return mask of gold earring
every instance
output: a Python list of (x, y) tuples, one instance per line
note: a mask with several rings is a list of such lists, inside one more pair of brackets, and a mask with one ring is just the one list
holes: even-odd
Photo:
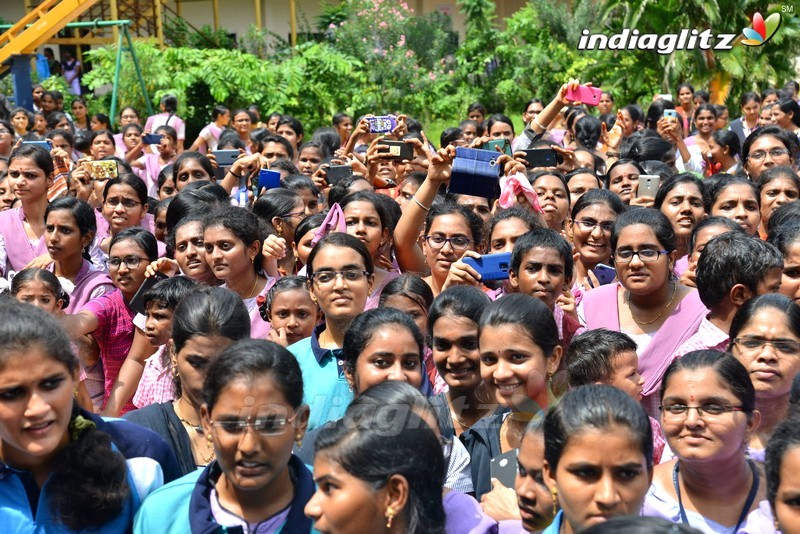
[(297, 449), (301, 449), (302, 447), (302, 436), (299, 434), (297, 434), (296, 437), (296, 445)]
[(557, 515), (558, 511), (557, 490), (555, 487), (551, 489), (551, 493), (553, 501), (553, 516)]
[(387, 519), (386, 527), (391, 528), (393, 517), (394, 519), (395, 513), (393, 507), (389, 506), (386, 511), (385, 516)]

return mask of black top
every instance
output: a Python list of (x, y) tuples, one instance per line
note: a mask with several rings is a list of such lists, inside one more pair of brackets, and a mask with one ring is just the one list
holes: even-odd
[(176, 456), (181, 477), (198, 469), (193, 454), (189, 437), (183, 425), (174, 410), (172, 401), (164, 403), (153, 404), (137, 410), (129, 412), (122, 417), (127, 420), (150, 429), (159, 435), (170, 445)]

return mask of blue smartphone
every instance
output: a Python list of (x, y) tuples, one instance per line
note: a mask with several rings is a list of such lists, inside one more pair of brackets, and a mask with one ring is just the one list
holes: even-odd
[(53, 149), (51, 141), (23, 141), (22, 144), (25, 145), (30, 145), (39, 146), (46, 149), (49, 152)]
[(259, 195), (263, 190), (267, 190), (280, 187), (280, 182), (281, 176), (280, 172), (267, 169), (263, 169), (259, 171), (258, 188)]
[(162, 134), (147, 134), (142, 136), (142, 143), (148, 145), (160, 144), (161, 140), (162, 140), (163, 136)]
[(616, 277), (616, 272), (615, 268), (604, 264), (597, 264), (593, 270), (593, 272), (600, 283), (600, 285), (606, 285), (614, 281)]
[(475, 269), (481, 276), (481, 281), (501, 280), (505, 280), (509, 278), (509, 270), (511, 259), (511, 252), (504, 252), (495, 254), (483, 255), (479, 258), (467, 257), (463, 257), (463, 262)]

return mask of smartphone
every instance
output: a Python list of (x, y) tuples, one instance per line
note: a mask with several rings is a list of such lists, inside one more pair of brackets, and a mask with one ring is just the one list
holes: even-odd
[(493, 139), (489, 141), (484, 145), (483, 149), (497, 152), (495, 147), (499, 147), (502, 153), (511, 156), (513, 156), (511, 144), (508, 139), (502, 138), (504, 139)]
[(525, 154), (525, 158), (528, 163), (529, 167), (535, 168), (540, 167), (554, 167), (562, 161), (562, 159), (554, 149), (550, 148), (543, 148), (539, 149), (528, 149), (524, 150)]
[(616, 277), (616, 272), (615, 268), (604, 264), (598, 264), (592, 270), (601, 285), (606, 285), (614, 281)]
[(240, 153), (239, 150), (215, 150), (217, 151), (212, 151), (212, 153), (216, 159), (217, 163), (220, 167), (224, 167), (231, 166), (239, 156)]
[(512, 449), (491, 459), (490, 468), (491, 478), (495, 478), (508, 488), (514, 488), (516, 476), (518, 468), (517, 461), (517, 449)]
[(397, 125), (396, 117), (392, 115), (380, 116), (368, 117), (365, 119), (369, 122), (370, 133), (388, 133), (393, 131)]
[(116, 161), (109, 160), (105, 161), (94, 161), (86, 162), (90, 169), (93, 178), (103, 180), (117, 178), (118, 176), (118, 167)]
[(664, 111), (663, 116), (665, 118), (678, 120), (678, 113), (676, 110), (672, 109), (668, 109)]
[(672, 101), (672, 95), (670, 94), (656, 94), (657, 98), (660, 99), (665, 100)]
[(280, 182), (281, 176), (280, 172), (267, 169), (261, 169), (259, 173), (258, 182), (258, 192), (260, 195), (262, 191), (280, 187)]
[(162, 140), (163, 136), (162, 134), (147, 134), (142, 136), (142, 143), (148, 145), (160, 144), (161, 140)]
[(156, 284), (159, 282), (168, 278), (167, 276), (160, 272), (156, 272), (153, 277), (146, 278), (140, 287), (136, 292), (129, 304), (130, 309), (136, 313), (146, 315), (146, 312), (144, 304), (144, 294)]
[(326, 171), (326, 181), (330, 186), (334, 185), (344, 178), (348, 178), (353, 176), (353, 170), (351, 166), (347, 165), (331, 165)]
[(51, 141), (23, 141), (22, 144), (24, 145), (28, 145), (39, 146), (47, 150), (48, 152), (52, 150), (52, 145)]
[(378, 143), (381, 145), (385, 145), (389, 147), (388, 154), (389, 159), (404, 160), (412, 160), (414, 156), (412, 145), (403, 141), (382, 140)]
[(566, 93), (566, 98), (572, 101), (577, 101), (590, 106), (597, 106), (599, 103), (600, 97), (603, 91), (597, 87), (582, 85), (578, 85), (576, 89), (568, 89)]
[(481, 281), (504, 280), (509, 279), (509, 270), (511, 259), (511, 252), (505, 252), (492, 254), (483, 255), (479, 258), (467, 257), (463, 257), (463, 262), (475, 269), (481, 276)]
[(637, 197), (655, 197), (660, 185), (660, 177), (657, 175), (643, 175), (645, 174), (639, 176), (638, 181)]

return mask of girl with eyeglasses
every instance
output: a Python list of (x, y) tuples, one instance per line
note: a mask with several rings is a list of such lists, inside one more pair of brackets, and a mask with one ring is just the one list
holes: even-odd
[(600, 264), (611, 266), (611, 247), (610, 240), (615, 222), (618, 216), (625, 211), (625, 206), (616, 194), (604, 189), (596, 189), (585, 192), (578, 200), (573, 207), (568, 234), (571, 238), (576, 258), (574, 263), (573, 292), (577, 294), (577, 290), (586, 291), (597, 287), (601, 285), (593, 270)]
[(770, 167), (781, 166), (789, 166), (793, 168), (800, 146), (797, 136), (777, 126), (764, 126), (749, 135), (742, 144), (742, 156), (743, 168), (751, 180), (758, 180), (761, 174)]
[(732, 356), (714, 351), (694, 351), (673, 362), (665, 373), (660, 394), (662, 428), (676, 459), (655, 466), (652, 484), (645, 499), (641, 515), (661, 517), (699, 529), (703, 532), (770, 533), (775, 531), (766, 496), (763, 466), (747, 457), (746, 448), (758, 428), (761, 416), (756, 407), (756, 394), (747, 369)]
[(789, 399), (793, 380), (800, 370), (800, 307), (787, 297), (777, 294), (766, 294), (751, 299), (741, 307), (732, 320), (730, 333), (731, 343), (727, 350), (747, 369), (756, 392), (756, 407), (761, 414), (761, 423), (749, 442), (749, 457), (763, 461), (764, 449), (777, 425), (788, 417)]
[(300, 364), (306, 386), (305, 402), (311, 407), (309, 430), (320, 426), (326, 422), (340, 418), (352, 397), (346, 378), (342, 350), (346, 332), (357, 316), (363, 312), (374, 282), (374, 268), (371, 254), (360, 240), (347, 234), (333, 232), (322, 238), (311, 251), (306, 264), (310, 295), (324, 315), (325, 322), (315, 328), (311, 336), (287, 347)]
[(175, 308), (169, 344), (178, 396), (174, 401), (152, 404), (126, 414), (124, 418), (152, 430), (164, 438), (175, 452), (178, 462), (180, 477), (194, 472), (199, 468), (207, 466), (215, 458), (215, 451), (202, 428), (200, 411), (203, 401), (202, 387), (211, 363), (223, 350), (236, 341), (248, 338), (250, 333), (247, 311), (237, 294), (222, 288), (199, 287), (185, 296)]
[(675, 232), (668, 218), (657, 210), (645, 208), (623, 213), (616, 221), (610, 242), (614, 257), (618, 283), (609, 284), (586, 293), (578, 307), (578, 314), (588, 329), (605, 328), (626, 333), (636, 342), (639, 359), (640, 373), (644, 379), (642, 405), (651, 417), (658, 417), (658, 392), (663, 374), (677, 349), (696, 332), (701, 321), (707, 312), (696, 291), (678, 283), (673, 272), (677, 258)]
[(298, 364), (283, 347), (261, 340), (242, 340), (228, 347), (211, 364), (203, 384), (203, 403), (201, 408), (202, 430), (213, 446), (216, 458), (205, 469), (195, 471), (156, 492), (143, 505), (134, 525), (134, 533), (165, 532), (169, 533), (230, 531), (259, 532), (311, 532), (311, 522), (303, 511), (316, 489), (310, 470), (292, 452), (292, 445), (303, 440), (309, 415), (308, 407), (303, 402), (303, 380)]
[(108, 252), (108, 247), (111, 240), (124, 229), (141, 226), (148, 209), (146, 187), (140, 178), (130, 174), (124, 174), (120, 177), (111, 179), (106, 183), (103, 193), (102, 215), (108, 226), (100, 229), (98, 242), (100, 247), (103, 251)]
[[(147, 342), (143, 332), (134, 326), (133, 320), (135, 313), (130, 307), (130, 302), (144, 281), (146, 267), (159, 256), (156, 239), (152, 234), (141, 228), (126, 228), (110, 240), (108, 262), (109, 274), (116, 289), (88, 302), (75, 315), (69, 315), (64, 318), (64, 324), (73, 339), (79, 339), (91, 333), (100, 348), (99, 357), (102, 363), (104, 378), (104, 392), (102, 406), (104, 407), (114, 386), (123, 363), (134, 345), (134, 338), (138, 337), (139, 343), (146, 346)], [(122, 408), (122, 413), (136, 408), (128, 399)], [(155, 351), (151, 349), (148, 354), (146, 349), (147, 357)]]

